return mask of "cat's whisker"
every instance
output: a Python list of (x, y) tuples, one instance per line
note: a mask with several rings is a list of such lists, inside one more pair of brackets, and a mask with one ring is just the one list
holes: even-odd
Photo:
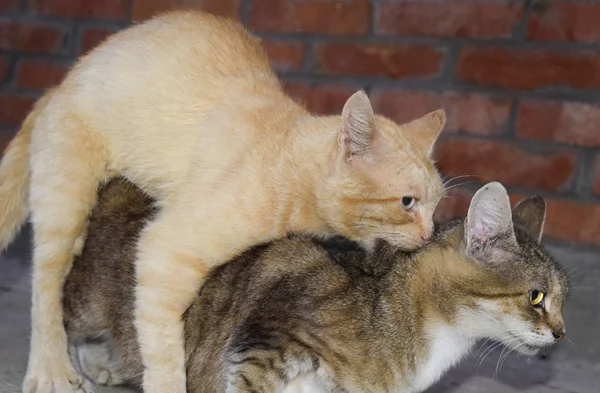
[(445, 188), (444, 191), (445, 192), (457, 187), (458, 187), (475, 182), (473, 181), (466, 181), (468, 182), (464, 182), (453, 185)]
[(443, 179), (443, 183), (442, 183), (444, 187), (445, 188), (447, 184), (458, 179), (470, 177), (476, 177), (474, 178), (480, 177), (476, 175), (464, 174), (466, 175), (461, 175), (448, 179), (449, 180)]
[(566, 274), (566, 276), (568, 280), (571, 280), (585, 272), (580, 269), (581, 268), (576, 267)]
[(526, 344), (525, 343), (521, 343), (515, 348), (511, 348), (507, 346), (506, 347), (507, 351), (508, 350), (504, 356), (500, 355), (499, 360), (495, 373), (494, 378), (497, 378), (501, 371), (503, 365), (507, 359), (510, 355), (512, 353), (517, 349), (522, 346)]
[(501, 342), (494, 342), (496, 343), (492, 343), (484, 353), (483, 356), (479, 362), (477, 369), (477, 372), (479, 372), (479, 370), (483, 362), (488, 355), (493, 352), (496, 348), (497, 348), (504, 344)]
[(480, 355), (480, 359), (482, 355), (484, 357), (479, 361), (478, 370), (483, 362), (487, 356), (497, 348), (502, 345), (507, 345), (515, 341), (522, 341), (522, 339), (518, 337), (518, 332), (513, 332), (509, 330), (508, 332), (513, 336), (507, 336), (512, 338), (506, 341), (502, 341), (502, 340), (491, 344), (488, 348), (484, 354)]
[(501, 357), (503, 356), (504, 352), (507, 348), (505, 345), (502, 349), (497, 361), (494, 372), (492, 376), (493, 379), (497, 379), (496, 378)]
[[(511, 354), (518, 350), (520, 347), (525, 345), (525, 343), (521, 343), (516, 347), (510, 350), (501, 361), (498, 374), (501, 373), (501, 368), (502, 370), (503, 365)], [(521, 355), (519, 354), (521, 353), (517, 352), (518, 355)]]
[(565, 336), (565, 337), (570, 344), (575, 348), (577, 348), (577, 347), (572, 341), (569, 337)]
[(492, 338), (487, 338), (479, 347), (476, 353), (475, 354), (476, 356), (480, 355), (480, 353), (487, 342), (488, 343), (491, 339)]
[(445, 195), (440, 199), (450, 199), (455, 201), (458, 200), (458, 197), (454, 195)]
[(367, 212), (366, 209), (361, 216), (360, 220), (359, 220), (358, 224), (359, 226), (362, 222)]
[(502, 350), (499, 356), (495, 370), (493, 375), (493, 379), (496, 379), (499, 371), (499, 367), (504, 354), (504, 352), (508, 350), (508, 347), (505, 345)]
[(575, 278), (581, 275), (582, 274), (584, 274), (584, 272), (579, 272), (570, 277), (568, 277), (569, 282), (573, 282), (574, 278)]

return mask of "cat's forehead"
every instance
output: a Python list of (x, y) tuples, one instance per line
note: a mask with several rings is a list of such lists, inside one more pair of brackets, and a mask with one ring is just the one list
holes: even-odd
[(443, 192), (442, 180), (431, 158), (423, 151), (416, 146), (410, 137), (404, 134), (401, 126), (385, 118), (378, 118), (378, 127), (390, 148), (387, 153), (379, 157), (377, 180), (383, 182), (388, 181), (389, 186), (398, 188), (402, 193), (425, 194), (437, 195)]
[(443, 189), (441, 177), (433, 166), (419, 165), (413, 162), (407, 162), (395, 159), (389, 159), (382, 163), (372, 172), (372, 178), (380, 187), (385, 189), (387, 193), (399, 196), (412, 196), (425, 199), (440, 198), (443, 193)]
[(531, 285), (536, 285), (545, 290), (550, 291), (562, 297), (566, 296), (569, 287), (566, 273), (560, 264), (547, 252), (543, 246), (533, 239), (521, 228), (515, 226), (515, 234), (518, 244), (518, 249), (514, 250), (514, 255), (513, 260), (509, 267), (512, 272), (512, 276), (523, 281), (527, 282)]

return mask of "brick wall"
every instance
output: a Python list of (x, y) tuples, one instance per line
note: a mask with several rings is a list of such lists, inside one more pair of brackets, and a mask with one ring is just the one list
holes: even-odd
[[(511, 0), (175, 0), (0, 0), (0, 143), (8, 141), (36, 97), (47, 87), (58, 83), (74, 59), (100, 42), (107, 34), (166, 9), (177, 7), (197, 7), (240, 20), (263, 38), (268, 54), (290, 92), (318, 114), (339, 111), (347, 97), (360, 87), (368, 90), (377, 111), (402, 122), (443, 106), (450, 117), (437, 153), (441, 170), (449, 176), (478, 175), (458, 180), (502, 181), (516, 197), (536, 193), (546, 196), (549, 203), (547, 233), (551, 239), (600, 247), (600, 65), (600, 1)], [(446, 199), (440, 218), (463, 212), (477, 182), (453, 189), (453, 198)]]

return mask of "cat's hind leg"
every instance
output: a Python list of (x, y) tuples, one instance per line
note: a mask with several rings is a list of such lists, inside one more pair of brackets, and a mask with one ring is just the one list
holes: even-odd
[(71, 267), (77, 239), (84, 231), (87, 218), (95, 202), (98, 186), (106, 175), (107, 157), (105, 147), (84, 126), (65, 113), (61, 114), (49, 108), (47, 115), (39, 120), (33, 132), (30, 150), (30, 165), (31, 173), (29, 202), (34, 234), (32, 293), (32, 322), (31, 345), (28, 366), (23, 386), (24, 393), (72, 393), (81, 387), (83, 380), (69, 360), (66, 334), (63, 323), (62, 292), (65, 279)]

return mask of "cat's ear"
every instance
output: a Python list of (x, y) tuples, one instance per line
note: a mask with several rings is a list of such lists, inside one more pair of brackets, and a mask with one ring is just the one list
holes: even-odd
[(434, 145), (446, 122), (446, 115), (444, 109), (439, 109), (428, 114), (420, 118), (414, 120), (402, 126), (403, 131), (417, 146), (421, 150), (428, 156), (432, 155)]
[(512, 242), (516, 243), (513, 226), (510, 202), (506, 189), (499, 182), (491, 182), (479, 189), (473, 197), (469, 208), (467, 217), (465, 221), (465, 236), (467, 251), (470, 256), (480, 261), (484, 261), (493, 260), (493, 251), (498, 250), (497, 246), (499, 242)]
[(345, 104), (342, 113), (342, 124), (340, 138), (340, 148), (345, 159), (358, 155), (363, 155), (371, 150), (375, 139), (377, 135), (377, 130), (375, 124), (375, 119), (372, 107), (368, 97), (364, 91), (360, 90), (352, 95)]
[(513, 209), (512, 214), (512, 218), (515, 225), (518, 225), (527, 231), (530, 236), (539, 243), (541, 242), (546, 215), (546, 201), (540, 196), (533, 196), (520, 201)]

